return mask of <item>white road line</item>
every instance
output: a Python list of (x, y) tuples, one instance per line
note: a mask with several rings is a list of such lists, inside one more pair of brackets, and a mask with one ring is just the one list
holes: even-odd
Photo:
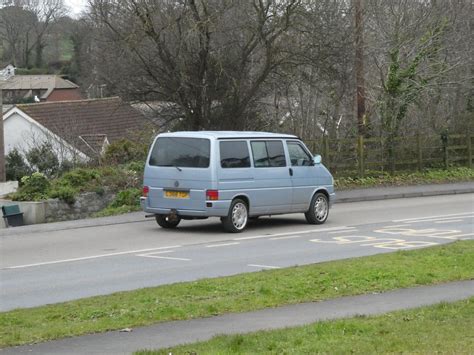
[(291, 236), (286, 236), (271, 238), (268, 240), (278, 240), (291, 239), (300, 238), (303, 236), (299, 235), (293, 235)]
[(470, 216), (474, 215), (473, 212), (465, 212), (467, 213), (462, 213), (445, 215), (429, 216), (425, 217), (411, 218), (406, 219), (392, 220), (392, 222), (402, 222), (415, 221), (419, 221), (427, 219), (436, 219), (455, 216), (455, 217), (459, 218), (462, 216)]
[(265, 268), (270, 269), (280, 269), (280, 267), (274, 266), (265, 265), (253, 264), (248, 264), (249, 267)]
[(192, 259), (186, 258), (171, 257), (159, 256), (154, 255), (150, 254), (148, 255), (144, 254), (146, 255), (141, 255), (139, 256), (150, 258), (163, 259), (170, 260), (185, 261), (189, 261)]
[(474, 218), (471, 216), (458, 216), (460, 217), (455, 217), (439, 218), (427, 219), (416, 221), (412, 221), (409, 223), (421, 223), (428, 222), (445, 221), (454, 220), (462, 218), (461, 221), (467, 220), (469, 218)]
[(464, 221), (460, 219), (456, 219), (454, 220), (442, 220), (434, 221), (435, 224), (443, 224), (454, 223), (460, 222)]
[(32, 267), (39, 266), (56, 264), (79, 261), (95, 259), (114, 256), (122, 255), (133, 254), (150, 251), (167, 249), (180, 248), (181, 244), (176, 246), (170, 246), (154, 248), (145, 249), (129, 251), (97, 255), (77, 258), (66, 259), (46, 262), (37, 263), (21, 265), (6, 267), (2, 269), (15, 269)]
[(450, 238), (456, 238), (463, 237), (474, 236), (474, 233), (470, 233), (466, 234), (462, 234), (450, 236)]
[(356, 229), (353, 227), (342, 226), (340, 227), (335, 227), (320, 229), (315, 229), (303, 231), (293, 232), (282, 233), (265, 235), (243, 237), (232, 239), (237, 241), (242, 240), (247, 240), (265, 238), (270, 238), (280, 236), (286, 236), (298, 234), (303, 234), (324, 232), (328, 231), (345, 230), (352, 229), (350, 230)]
[(338, 231), (328, 232), (328, 234), (337, 234), (344, 233), (357, 232), (358, 230), (354, 228), (355, 229), (340, 230)]
[(408, 223), (403, 223), (405, 224), (395, 225), (391, 225), (382, 227), (382, 229), (398, 228), (403, 227), (403, 228), (411, 225)]
[(209, 248), (223, 247), (225, 246), (238, 245), (241, 243), (237, 242), (231, 242), (229, 243), (225, 243), (217, 244), (207, 245), (204, 247)]
[(146, 257), (150, 255), (163, 254), (176, 252), (173, 250), (166, 250), (164, 251), (154, 252), (142, 254), (138, 254), (135, 256), (141, 256)]

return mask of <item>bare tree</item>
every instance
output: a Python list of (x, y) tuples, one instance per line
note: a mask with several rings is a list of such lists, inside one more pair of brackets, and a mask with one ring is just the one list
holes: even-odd
[(6, 2), (0, 10), (0, 36), (8, 45), (8, 53), (11, 64), (22, 67), (29, 67), (31, 64), (31, 58), (33, 51), (35, 54), (35, 65), (40, 68), (43, 64), (43, 51), (46, 45), (46, 37), (53, 21), (64, 14), (65, 8), (63, 4), (63, 0), (17, 0)]
[(350, 14), (351, 8), (343, 2), (326, 0), (317, 2), (311, 1), (306, 1), (293, 22), (286, 49), (290, 53), (289, 59), (273, 78), (274, 94), (274, 105), (276, 125), (270, 127), (275, 130), (286, 130), (298, 135), (304, 139), (312, 140), (331, 135), (338, 136), (341, 127), (347, 124), (352, 125), (352, 91), (353, 80), (351, 71), (353, 64), (352, 43), (352, 32)]
[(90, 3), (93, 20), (98, 34), (96, 67), (110, 90), (121, 92), (127, 97), (141, 101), (158, 100), (173, 102), (180, 107), (185, 120), (180, 123), (184, 128), (193, 129), (209, 128), (224, 129), (250, 126), (254, 118), (254, 109), (269, 76), (286, 58), (284, 38), (290, 27), (292, 19), (299, 5), (299, 0), (270, 1), (256, 0), (247, 2), (190, 0), (171, 1), (165, 0), (152, 2), (141, 0), (95, 0)]
[(409, 117), (412, 117), (411, 112), (420, 101), (424, 93), (430, 91), (434, 87), (440, 87), (449, 81), (448, 74), (459, 64), (454, 61), (449, 61), (446, 56), (447, 37), (450, 32), (454, 19), (452, 12), (441, 12), (434, 3), (423, 1), (417, 1), (397, 0), (389, 2), (378, 0), (368, 0), (368, 24), (370, 28), (372, 61), (375, 65), (372, 75), (378, 72), (378, 80), (380, 85), (373, 87), (373, 97), (377, 104), (378, 112), (380, 116), (380, 135), (386, 138), (386, 149), (390, 172), (394, 172), (396, 155), (397, 142), (396, 138)]
[(1, 39), (8, 45), (4, 49), (5, 53), (3, 55), (7, 57), (10, 63), (16, 66), (22, 66), (26, 67), (29, 65), (29, 61), (34, 45), (33, 33), (34, 24), (37, 20), (33, 13), (25, 9), (18, 4), (13, 6), (8, 6), (0, 9), (0, 33)]
[[(144, 102), (156, 114), (171, 113), (162, 119), (172, 129), (261, 129), (293, 132), (308, 140), (319, 140), (325, 136), (331, 142), (344, 137), (354, 137), (365, 117), (370, 124), (370, 135), (383, 143), (383, 161), (387, 156), (393, 171), (397, 153), (405, 146), (398, 137), (417, 132), (441, 133), (451, 130), (464, 131), (472, 126), (474, 109), (473, 76), (472, 2), (468, 0), (352, 0), (281, 0), (226, 1), (182, 0), (90, 0), (90, 14), (83, 22), (83, 34), (77, 38), (80, 71), (83, 82), (97, 85), (101, 93), (119, 95), (131, 101)], [(331, 151), (352, 149), (341, 144), (331, 147)], [(363, 20), (364, 26), (354, 26), (356, 14)], [(354, 97), (363, 98), (357, 111)], [(355, 8), (359, 2), (364, 6)]]
[(35, 32), (35, 41), (34, 45), (35, 51), (35, 67), (43, 67), (43, 52), (46, 45), (46, 37), (50, 29), (53, 22), (65, 14), (65, 8), (62, 0), (28, 0), (27, 8), (37, 16), (38, 20), (35, 24), (34, 28)]

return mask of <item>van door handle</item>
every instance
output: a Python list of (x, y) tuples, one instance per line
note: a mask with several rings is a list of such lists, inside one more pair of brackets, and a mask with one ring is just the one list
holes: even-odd
[(293, 176), (293, 169), (291, 168), (289, 168), (289, 172), (290, 176)]

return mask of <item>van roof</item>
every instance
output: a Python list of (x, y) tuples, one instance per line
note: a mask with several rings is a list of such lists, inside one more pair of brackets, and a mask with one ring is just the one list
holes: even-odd
[(299, 138), (294, 135), (267, 132), (249, 131), (178, 131), (180, 132), (163, 133), (158, 136), (163, 137), (175, 137), (204, 138), (225, 139), (248, 138)]

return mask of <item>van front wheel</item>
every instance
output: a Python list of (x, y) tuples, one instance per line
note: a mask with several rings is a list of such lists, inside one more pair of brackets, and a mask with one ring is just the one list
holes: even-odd
[(309, 210), (304, 214), (308, 223), (313, 224), (323, 224), (326, 220), (328, 216), (329, 210), (329, 202), (328, 198), (325, 194), (317, 192), (312, 198)]
[(177, 216), (175, 216), (172, 218), (168, 215), (157, 214), (155, 217), (158, 224), (160, 226), (163, 228), (169, 229), (177, 227), (181, 220), (181, 218)]
[(239, 199), (235, 199), (231, 204), (229, 211), (228, 216), (221, 218), (221, 221), (223, 225), (225, 230), (232, 233), (238, 233), (244, 230), (247, 224), (249, 218), (248, 215), (248, 209), (247, 205), (243, 200)]

